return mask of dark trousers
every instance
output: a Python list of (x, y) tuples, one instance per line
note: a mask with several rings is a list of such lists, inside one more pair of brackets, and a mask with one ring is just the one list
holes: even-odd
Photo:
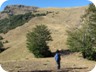
[(57, 61), (57, 69), (60, 69), (61, 65), (60, 67), (60, 61)]

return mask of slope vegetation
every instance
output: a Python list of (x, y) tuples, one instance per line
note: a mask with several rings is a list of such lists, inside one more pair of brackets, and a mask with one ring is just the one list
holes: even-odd
[(4, 41), (9, 40), (7, 41), (9, 42), (4, 44), (6, 49), (7, 47), (8, 49), (1, 53), (0, 56), (0, 61), (4, 61), (17, 60), (23, 60), (33, 58), (35, 57), (30, 53), (26, 47), (26, 35), (30, 30), (31, 32), (32, 28), (39, 24), (42, 24), (47, 25), (50, 30), (52, 34), (53, 41), (49, 43), (50, 49), (50, 50), (54, 52), (55, 51), (57, 50), (55, 49), (66, 49), (68, 48), (66, 44), (67, 35), (66, 32), (67, 29), (71, 29), (71, 28), (79, 26), (78, 27), (82, 24), (79, 23), (81, 22), (80, 17), (84, 14), (85, 10), (88, 7), (78, 7), (74, 8), (41, 8), (37, 9), (37, 12), (40, 13), (49, 13), (45, 16), (35, 17), (33, 18), (29, 21), (23, 25), (11, 30), (5, 34), (1, 34), (4, 38), (3, 42)]

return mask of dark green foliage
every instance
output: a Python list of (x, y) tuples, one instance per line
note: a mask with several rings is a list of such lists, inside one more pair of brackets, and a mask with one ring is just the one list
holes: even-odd
[(36, 14), (36, 16), (45, 16), (47, 14), (45, 13), (38, 14), (40, 13)]
[[(0, 53), (6, 50), (6, 48), (4, 48), (4, 43), (3, 40), (2, 42), (3, 38), (4, 37), (0, 36)], [(5, 42), (8, 43), (7, 39)]]
[(3, 37), (1, 35), (0, 38), (0, 53), (2, 52), (3, 42), (2, 44), (1, 40), (3, 40)]
[(0, 36), (0, 40), (3, 40), (3, 38), (4, 37)]
[(87, 27), (85, 32), (86, 36), (85, 35), (85, 40), (86, 44), (85, 42), (85, 47), (82, 51), (83, 57), (84, 57), (91, 60), (96, 60), (96, 8), (94, 4), (90, 4), (88, 9), (86, 10), (86, 14), (82, 17), (84, 18), (82, 18), (85, 23), (86, 25), (87, 23)]
[(9, 31), (10, 30), (22, 25), (29, 20), (30, 20), (32, 16), (31, 13), (27, 13), (25, 14), (17, 15), (11, 16), (8, 18), (7, 18), (0, 20), (0, 33), (5, 33)]
[(3, 43), (0, 41), (0, 54), (2, 51)]
[(2, 43), (8, 43), (10, 41), (6, 40), (6, 41)]
[(14, 15), (10, 16), (9, 14), (9, 18), (7, 18), (0, 20), (0, 33), (6, 33), (10, 30), (22, 25), (29, 21), (31, 18), (38, 16), (45, 16), (47, 14), (34, 14), (31, 12), (28, 13), (16, 15)]
[(4, 47), (3, 46), (3, 44), (0, 40), (0, 48)]
[(51, 53), (48, 46), (47, 45), (48, 42), (52, 40), (51, 35), (49, 34), (51, 34), (49, 30), (48, 31), (47, 26), (43, 25), (37, 25), (33, 30), (33, 31), (28, 33), (27, 36), (27, 46), (30, 51), (35, 55), (35, 57), (39, 58), (40, 57), (47, 57), (51, 55)]
[(81, 49), (83, 43), (82, 40), (80, 32), (77, 30), (73, 31), (67, 31), (68, 35), (67, 42), (67, 44), (72, 52), (79, 52)]
[(96, 6), (95, 8), (94, 4), (90, 4), (87, 10), (86, 9), (86, 13), (82, 16), (82, 28), (79, 28), (78, 30), (78, 28), (72, 31), (68, 31), (68, 37), (67, 44), (68, 44), (70, 49), (73, 51), (78, 51), (82, 53), (83, 57), (88, 59), (91, 60), (96, 60)]

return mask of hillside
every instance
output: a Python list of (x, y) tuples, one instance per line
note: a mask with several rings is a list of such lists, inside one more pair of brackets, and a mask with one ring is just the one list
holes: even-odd
[[(5, 34), (1, 33), (0, 36), (1, 34), (4, 38), (3, 42), (6, 42), (4, 41), (8, 40), (8, 43), (4, 43), (4, 47), (7, 48), (4, 52), (0, 53), (0, 64), (2, 64), (3, 68), (11, 72), (38, 72), (39, 69), (42, 72), (57, 72), (56, 69), (56, 64), (53, 57), (51, 58), (40, 58), (38, 59), (34, 58), (33, 54), (29, 52), (27, 48), (26, 47), (26, 34), (30, 31), (37, 25), (38, 25), (42, 24), (47, 25), (50, 30), (52, 34), (53, 41), (49, 43), (50, 50), (55, 53), (56, 49), (62, 49), (64, 50), (61, 61), (61, 71), (57, 71), (60, 72), (89, 72), (94, 66), (94, 65), (96, 62), (87, 60), (82, 58), (82, 55), (79, 53), (72, 53), (66, 49), (68, 49), (68, 46), (66, 44), (67, 35), (66, 30), (70, 29), (70, 30), (74, 27), (80, 27), (81, 25), (81, 19), (80, 17), (84, 14), (85, 10), (88, 7), (76, 7), (74, 8), (37, 8), (35, 12), (39, 14), (46, 13), (48, 14), (44, 16), (37, 16), (33, 18), (32, 18), (27, 22), (24, 24), (20, 26), (15, 28), (15, 29), (10, 30), (6, 33)], [(19, 11), (18, 9), (16, 14), (23, 10), (20, 9)], [(7, 17), (6, 15), (5, 17)], [(6, 8), (5, 9), (6, 11)]]
[(32, 28), (36, 26), (38, 24), (42, 24), (47, 25), (50, 30), (51, 30), (53, 41), (49, 43), (50, 49), (50, 50), (54, 52), (57, 49), (67, 49), (66, 42), (67, 37), (66, 30), (74, 27), (77, 26), (79, 27), (80, 25), (80, 17), (84, 14), (86, 7), (78, 7), (74, 8), (43, 8), (37, 9), (37, 12), (41, 13), (44, 12), (51, 12), (45, 16), (35, 17), (33, 18), (28, 22), (23, 25), (11, 30), (7, 33), (6, 34), (2, 34), (3, 38), (4, 36), (4, 41), (8, 40), (8, 42), (10, 42), (5, 44), (5, 48), (9, 48), (8, 49), (1, 53), (0, 56), (0, 61), (16, 60), (29, 59), (33, 57), (31, 53), (30, 54), (26, 47), (26, 36), (27, 32), (32, 30)]

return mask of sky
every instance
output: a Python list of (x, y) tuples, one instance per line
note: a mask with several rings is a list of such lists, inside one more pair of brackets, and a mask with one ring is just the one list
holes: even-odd
[(91, 2), (87, 0), (7, 0), (7, 1), (3, 3), (0, 9), (1, 12), (4, 8), (5, 7), (8, 5), (15, 5), (13, 4), (17, 5), (15, 4), (20, 4), (28, 6), (34, 6), (42, 8), (49, 7), (58, 7), (62, 8), (67, 7), (71, 7), (82, 6), (86, 6)]

